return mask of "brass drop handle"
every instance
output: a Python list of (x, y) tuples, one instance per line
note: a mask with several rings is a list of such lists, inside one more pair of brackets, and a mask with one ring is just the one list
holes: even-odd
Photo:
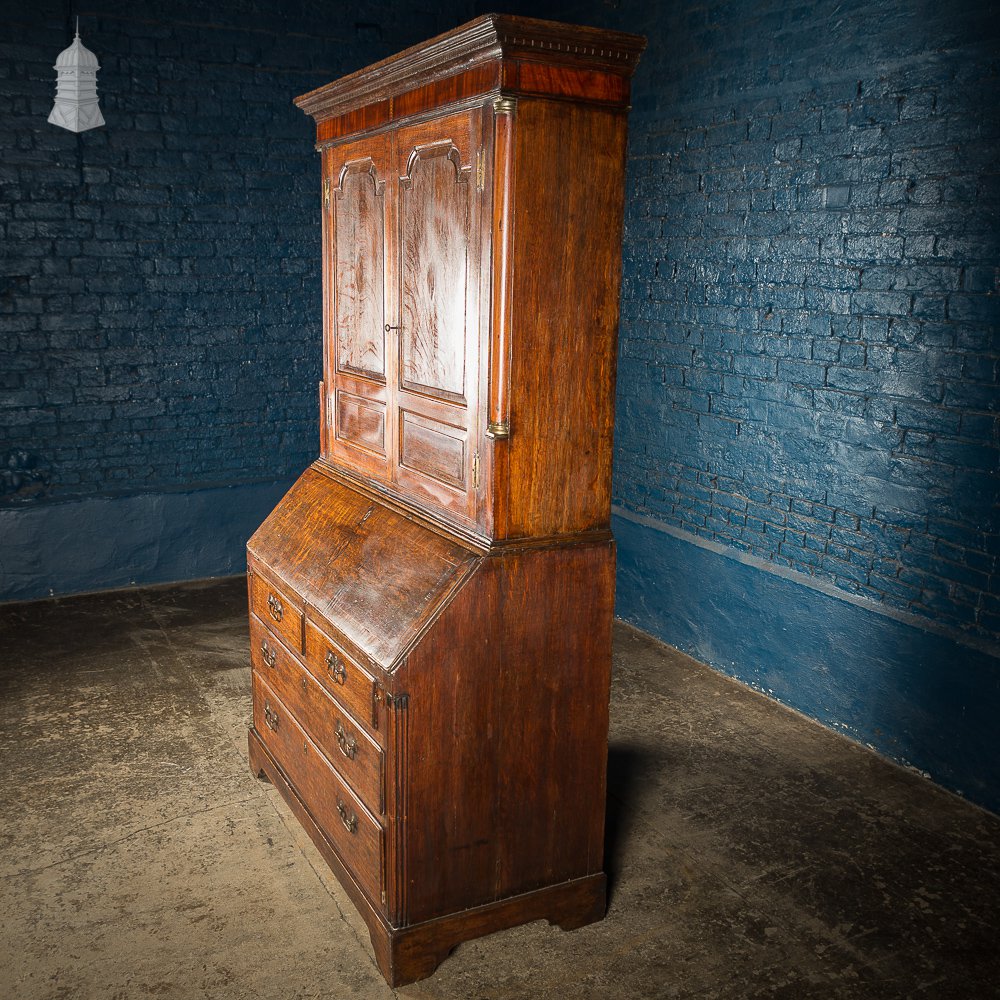
[(279, 718), (277, 713), (271, 709), (269, 703), (265, 703), (264, 712), (265, 722), (271, 730), (276, 732), (279, 727)]
[(274, 594), (269, 594), (267, 602), (270, 615), (275, 622), (281, 622), (283, 615), (283, 607), (281, 603)]
[(340, 719), (337, 719), (335, 728), (337, 743), (343, 755), (351, 760), (355, 759), (358, 746), (356, 739), (348, 736), (347, 732)]
[(348, 817), (348, 809), (345, 803), (338, 797), (337, 804), (337, 809), (343, 825), (347, 831), (353, 835), (357, 830), (358, 820), (356, 814), (352, 813)]
[(263, 640), (261, 644), (261, 653), (265, 664), (270, 668), (274, 668), (276, 661), (276, 650), (270, 648), (266, 640)]
[(346, 667), (343, 661), (331, 651), (327, 651), (325, 661), (329, 672), (333, 680), (342, 686), (346, 681)]

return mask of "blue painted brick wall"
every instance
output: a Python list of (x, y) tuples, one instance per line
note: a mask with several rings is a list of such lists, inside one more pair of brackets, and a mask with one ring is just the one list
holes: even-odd
[(649, 43), (635, 80), (630, 130), (615, 476), (617, 503), (679, 529), (971, 636), (993, 641), (1000, 635), (997, 376), (1000, 353), (1000, 20), (989, 3), (721, 2), (667, 4), (622, 0), (618, 3), (549, 3), (528, 12), (646, 34)]
[(102, 64), (97, 83), (107, 126), (78, 136), (46, 123), (54, 94), (54, 58), (72, 41), (67, 3), (0, 0), (0, 442), (0, 505), (26, 506), (75, 497), (278, 480), (298, 473), (318, 452), (316, 384), (320, 374), (319, 164), (312, 148), (314, 123), (291, 104), (292, 97), (458, 23), (465, 11), (443, 12), (428, 4), (385, 5), (363, 0), (327, 5), (224, 0), (210, 4), (169, 0), (111, 0), (93, 13), (81, 8), (81, 36)]
[[(1000, 632), (997, 584), (997, 374), (1000, 289), (997, 21), (986, 4), (762, 3), (556, 3), (523, 12), (643, 32), (650, 40), (635, 82), (630, 147), (615, 478), (617, 502), (672, 526), (960, 631), (995, 639)], [(47, 0), (28, 6), (3, 0), (5, 30), (0, 53), (0, 503), (35, 504), (62, 497), (280, 479), (298, 472), (316, 453), (315, 383), (320, 373), (317, 178), (309, 121), (289, 103), (295, 94), (465, 19), (465, 4), (446, 11), (353, 2), (331, 11), (302, 3), (114, 3), (81, 22), (82, 37), (103, 62), (99, 82), (107, 127), (78, 137), (45, 124), (53, 92), (52, 61), (69, 40), (66, 7)]]

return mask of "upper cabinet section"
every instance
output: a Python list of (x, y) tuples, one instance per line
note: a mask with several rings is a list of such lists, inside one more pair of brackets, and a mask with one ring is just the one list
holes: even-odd
[(638, 37), (492, 14), (296, 100), (316, 121), (323, 166), (324, 381), (321, 387), (322, 459), (465, 536), (484, 542), (606, 531), (610, 522), (611, 463), (627, 107), (630, 76), (644, 43)]

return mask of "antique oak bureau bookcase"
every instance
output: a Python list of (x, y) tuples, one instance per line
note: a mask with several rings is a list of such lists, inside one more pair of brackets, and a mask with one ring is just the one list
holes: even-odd
[(316, 120), (322, 168), (324, 375), (320, 386), (321, 452), (248, 543), (253, 699), (250, 766), (276, 784), (368, 924), (379, 968), (393, 986), (428, 976), (457, 942), (541, 917), (568, 929), (602, 918), (605, 905), (603, 852), (614, 561), (609, 515), (627, 105), (630, 77), (644, 44), (642, 38), (521, 18), (489, 15), (296, 100)]

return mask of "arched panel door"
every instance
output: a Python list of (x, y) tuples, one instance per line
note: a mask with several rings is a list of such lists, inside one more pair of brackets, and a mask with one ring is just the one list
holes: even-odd
[(396, 482), (406, 491), (464, 517), (475, 518), (475, 491), (479, 349), (480, 192), (475, 169), (480, 131), (479, 112), (474, 110), (398, 131), (394, 156), (399, 188), (395, 239), (396, 311), (395, 381), (397, 446), (394, 456)]
[(385, 136), (327, 150), (324, 165), (324, 220), (328, 244), (325, 307), (326, 456), (343, 463), (364, 474), (387, 479), (394, 431), (391, 409), (386, 322), (387, 237), (389, 218), (387, 213), (389, 166), (389, 142)]

